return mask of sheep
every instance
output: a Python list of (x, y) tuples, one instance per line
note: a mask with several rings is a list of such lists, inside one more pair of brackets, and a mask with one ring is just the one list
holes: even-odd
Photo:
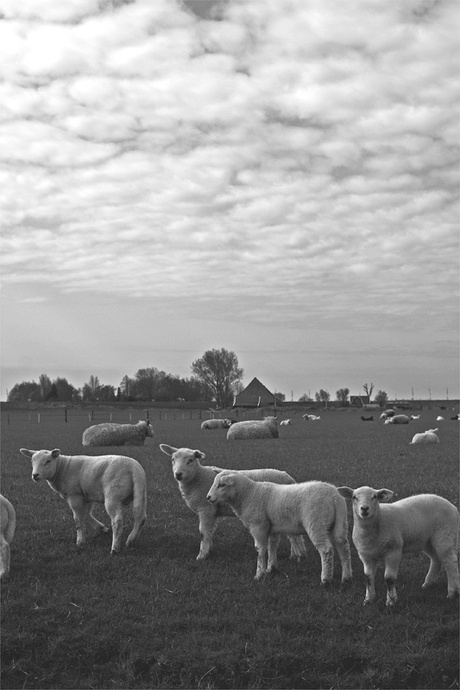
[(441, 416), (437, 416), (436, 421), (445, 421), (445, 418), (444, 417), (440, 415)]
[(451, 417), (451, 421), (459, 421), (460, 419), (460, 414), (458, 414), (456, 415)]
[(250, 420), (237, 422), (230, 427), (227, 432), (227, 440), (244, 440), (255, 439), (278, 438), (279, 434), (277, 424), (276, 417), (269, 416), (262, 420)]
[(411, 415), (410, 418), (411, 421), (419, 420), (420, 418), (420, 414), (418, 415)]
[[(160, 444), (161, 451), (171, 457), (173, 475), (178, 483), (180, 492), (187, 506), (199, 516), (199, 529), (201, 537), (200, 547), (197, 560), (204, 560), (209, 554), (212, 547), (213, 537), (217, 524), (217, 518), (223, 516), (234, 517), (233, 511), (222, 505), (211, 505), (206, 499), (206, 495), (212, 484), (215, 476), (223, 469), (215, 466), (205, 466), (200, 463), (206, 456), (202, 451), (185, 448), (176, 448), (166, 444)], [(239, 470), (256, 481), (270, 481), (281, 484), (289, 484), (296, 482), (287, 472), (275, 469)], [(291, 545), (291, 558), (295, 557), (300, 558), (306, 551), (303, 538), (294, 536), (289, 538)]]
[(1, 523), (0, 562), (0, 580), (9, 577), (10, 567), (10, 545), (14, 536), (16, 525), (16, 513), (14, 507), (7, 498), (0, 494)]
[(408, 416), (403, 414), (399, 414), (401, 415), (396, 415), (385, 420), (385, 424), (408, 424), (410, 420)]
[(73, 513), (77, 532), (77, 547), (81, 547), (85, 542), (85, 523), (88, 516), (93, 526), (103, 533), (110, 531), (92, 515), (93, 503), (103, 503), (106, 511), (111, 519), (112, 535), (111, 555), (120, 552), (123, 527), (123, 513), (122, 506), (132, 502), (134, 525), (126, 543), (127, 548), (132, 546), (139, 535), (146, 521), (146, 512), (147, 498), (145, 473), (141, 465), (134, 458), (118, 455), (91, 456), (79, 455), (72, 456), (62, 455), (60, 449), (48, 450), (32, 450), (21, 448), (20, 453), (32, 461), (32, 478), (35, 483), (44, 479), (53, 490), (66, 500)]
[(292, 425), (292, 420), (290, 419), (285, 419), (280, 422), (280, 426), (285, 426)]
[(82, 446), (140, 446), (144, 444), (146, 437), (153, 437), (154, 433), (153, 428), (149, 420), (144, 421), (140, 420), (137, 424), (128, 424), (106, 423), (91, 426), (84, 431), (82, 438)]
[(374, 421), (374, 417), (372, 416), (364, 417), (366, 416), (361, 416), (361, 420), (364, 422), (370, 421)]
[(303, 417), (305, 420), (306, 421), (318, 421), (322, 418), (321, 417), (316, 415), (310, 414), (304, 414)]
[(437, 435), (438, 428), (434, 429), (431, 429), (424, 432), (415, 434), (412, 439), (411, 444), (425, 444), (440, 443), (439, 437)]
[(232, 421), (229, 419), (210, 419), (204, 421), (201, 425), (201, 430), (214, 429), (224, 429), (222, 428), (228, 429), (232, 425)]
[(430, 558), (430, 566), (422, 587), (427, 587), (436, 581), (443, 565), (446, 571), (448, 580), (448, 598), (452, 597), (460, 588), (457, 560), (457, 546), (459, 519), (459, 514), (455, 506), (446, 499), (434, 494), (419, 494), (402, 499), (392, 504), (385, 505), (394, 495), (393, 491), (386, 489), (376, 490), (368, 486), (363, 486), (354, 490), (347, 486), (338, 488), (338, 492), (346, 499), (352, 500), (354, 517), (353, 540), (364, 567), (366, 586), (365, 605), (372, 603), (375, 599), (375, 576), (378, 564), (383, 560), (385, 567), (384, 575), (387, 589), (386, 607), (394, 606), (397, 600), (396, 583), (400, 563), (403, 553), (423, 552)]
[(380, 415), (380, 419), (385, 419), (393, 417), (395, 414), (395, 410), (391, 409), (389, 409), (385, 411)]
[[(347, 505), (338, 493), (336, 487), (325, 482), (313, 481), (289, 485), (280, 485), (267, 481), (257, 482), (240, 473), (226, 470), (217, 474), (207, 495), (208, 501), (212, 504), (223, 502), (229, 504), (241, 521), (253, 536), (255, 547), (258, 553), (255, 580), (259, 579), (277, 567), (277, 546), (281, 534), (307, 534), (320, 554), (322, 566), (321, 583), (325, 585), (330, 583), (333, 575), (334, 543), (340, 556), (342, 568), (342, 584), (352, 579), (351, 557), (348, 536)], [(268, 564), (266, 562), (268, 549)]]

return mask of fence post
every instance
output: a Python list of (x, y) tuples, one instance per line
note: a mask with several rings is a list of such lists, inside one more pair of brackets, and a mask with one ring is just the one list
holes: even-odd
[(37, 413), (37, 422), (40, 423), (41, 419), (40, 413)]
[(67, 415), (67, 408), (64, 408), (64, 412), (65, 422), (66, 424), (68, 420)]

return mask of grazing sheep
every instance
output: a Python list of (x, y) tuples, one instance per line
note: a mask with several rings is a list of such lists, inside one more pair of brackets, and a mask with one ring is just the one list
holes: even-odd
[(434, 429), (431, 429), (424, 432), (415, 434), (412, 439), (411, 444), (425, 444), (440, 443), (439, 437), (436, 434), (438, 428)]
[(366, 416), (361, 416), (361, 419), (363, 422), (374, 421), (374, 417), (372, 416), (364, 417)]
[(408, 424), (410, 420), (408, 416), (403, 414), (399, 414), (401, 415), (396, 415), (385, 420), (385, 424)]
[[(212, 547), (212, 538), (217, 525), (217, 518), (223, 516), (234, 517), (234, 512), (224, 505), (212, 505), (205, 499), (216, 475), (223, 469), (213, 466), (204, 466), (199, 462), (206, 457), (202, 451), (185, 448), (176, 448), (166, 444), (160, 444), (161, 451), (171, 457), (173, 474), (178, 483), (181, 494), (187, 506), (198, 515), (201, 540), (199, 552), (197, 560), (205, 559), (209, 554)], [(252, 470), (240, 470), (239, 472), (250, 477), (256, 481), (270, 481), (281, 484), (288, 484), (295, 483), (294, 479), (286, 472), (275, 469), (256, 469)], [(291, 557), (301, 557), (305, 552), (305, 545), (302, 537), (289, 537), (291, 544)]]
[(235, 423), (227, 430), (227, 440), (241, 440), (274, 438), (278, 438), (279, 434), (277, 424), (276, 417), (270, 416), (262, 420), (249, 420)]
[[(322, 564), (321, 579), (322, 584), (327, 584), (333, 579), (334, 543), (340, 556), (342, 568), (342, 582), (351, 579), (352, 575), (350, 549), (348, 539), (347, 506), (334, 485), (322, 482), (314, 481), (288, 485), (281, 485), (266, 481), (257, 482), (245, 475), (227, 470), (221, 472), (216, 476), (207, 496), (208, 500), (213, 504), (220, 502), (228, 503), (254, 538), (254, 543), (258, 553), (255, 580), (259, 579), (267, 572), (271, 572), (277, 565), (277, 546), (281, 534), (307, 534), (320, 555)], [(268, 564), (265, 563), (268, 549)]]
[(80, 547), (85, 541), (85, 523), (88, 516), (92, 523), (100, 532), (107, 533), (108, 529), (92, 515), (93, 503), (103, 503), (111, 520), (112, 532), (111, 555), (120, 552), (123, 527), (123, 505), (133, 502), (134, 525), (125, 545), (132, 546), (145, 524), (147, 498), (145, 473), (141, 465), (133, 458), (117, 455), (87, 456), (83, 455), (67, 456), (61, 454), (59, 449), (38, 451), (21, 448), (20, 453), (32, 460), (32, 479), (36, 482), (44, 479), (54, 491), (67, 501), (73, 513), (77, 531), (77, 546)]
[(393, 492), (387, 489), (376, 490), (366, 485), (354, 490), (348, 487), (339, 487), (338, 491), (343, 497), (352, 501), (354, 517), (353, 540), (363, 565), (366, 578), (366, 593), (364, 604), (368, 604), (375, 600), (375, 575), (379, 562), (383, 560), (385, 567), (384, 575), (387, 588), (386, 605), (391, 607), (397, 602), (396, 583), (400, 563), (403, 553), (423, 552), (430, 558), (430, 566), (422, 587), (427, 587), (436, 581), (443, 565), (446, 571), (448, 580), (448, 597), (452, 597), (460, 588), (457, 560), (457, 548), (459, 517), (456, 507), (446, 499), (433, 494), (421, 494), (402, 499), (392, 504), (382, 506), (394, 496)]
[(283, 426), (292, 425), (292, 420), (290, 419), (285, 419), (280, 422), (280, 426)]
[(389, 409), (385, 411), (380, 415), (380, 419), (385, 419), (393, 417), (395, 414), (395, 410), (391, 409)]
[(445, 418), (442, 416), (438, 416), (436, 419), (436, 421), (445, 421)]
[(13, 506), (10, 501), (0, 494), (1, 525), (0, 560), (0, 578), (2, 579), (9, 576), (10, 568), (10, 545), (14, 536), (16, 524), (16, 514)]
[(317, 421), (321, 419), (321, 417), (316, 415), (310, 414), (304, 414), (303, 417), (305, 420), (306, 421)]
[(106, 423), (91, 426), (84, 431), (82, 441), (82, 446), (139, 446), (143, 445), (146, 437), (153, 437), (154, 433), (153, 428), (149, 420), (144, 421), (140, 420), (137, 424), (128, 424)]
[(210, 419), (204, 421), (201, 425), (201, 430), (214, 429), (228, 429), (232, 424), (231, 419)]
[(411, 415), (410, 420), (412, 421), (421, 419), (420, 418), (420, 414), (418, 415)]

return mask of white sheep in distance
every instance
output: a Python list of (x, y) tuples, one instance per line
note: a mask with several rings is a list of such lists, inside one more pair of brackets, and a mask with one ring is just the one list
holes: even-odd
[[(266, 572), (270, 572), (277, 567), (277, 546), (281, 534), (307, 534), (320, 555), (322, 564), (321, 583), (327, 585), (333, 578), (334, 544), (339, 554), (342, 567), (342, 583), (351, 580), (352, 574), (350, 550), (348, 536), (347, 505), (334, 486), (325, 482), (313, 481), (287, 485), (281, 485), (270, 482), (256, 482), (243, 474), (226, 470), (216, 476), (207, 496), (208, 500), (213, 504), (221, 502), (228, 503), (251, 534), (258, 554), (255, 580), (260, 579)], [(268, 563), (265, 562), (268, 549)]]
[(227, 431), (227, 440), (248, 440), (257, 439), (278, 438), (279, 434), (277, 426), (277, 417), (269, 416), (262, 420), (248, 420), (234, 423)]
[(380, 419), (385, 419), (393, 417), (395, 414), (395, 410), (391, 409), (389, 409), (385, 411), (380, 415)]
[(286, 419), (281, 421), (280, 422), (280, 426), (285, 426), (292, 425), (292, 420), (290, 419)]
[[(212, 547), (213, 535), (217, 525), (217, 517), (235, 517), (233, 511), (226, 506), (217, 504), (213, 506), (205, 499), (216, 475), (223, 469), (218, 467), (201, 465), (200, 461), (206, 457), (202, 451), (185, 448), (176, 448), (166, 444), (160, 444), (161, 451), (171, 457), (173, 475), (178, 483), (180, 492), (187, 506), (199, 516), (199, 529), (201, 537), (200, 547), (197, 560), (205, 559), (209, 554)], [(248, 476), (257, 481), (270, 481), (282, 484), (296, 483), (294, 479), (286, 472), (280, 470), (267, 468), (268, 469), (239, 470), (239, 472)], [(291, 545), (291, 557), (299, 558), (306, 553), (305, 544), (302, 537), (293, 536), (289, 538)]]
[(431, 429), (424, 432), (415, 434), (412, 439), (411, 444), (425, 444), (440, 443), (439, 437), (437, 435), (438, 428), (434, 429)]
[(229, 419), (217, 419), (209, 419), (202, 422), (201, 426), (201, 430), (216, 429), (228, 429), (232, 425), (232, 421)]
[(411, 415), (410, 420), (412, 421), (419, 420), (420, 418), (420, 414), (418, 415)]
[(143, 445), (146, 438), (154, 436), (153, 428), (149, 420), (141, 420), (136, 424), (102, 423), (89, 427), (83, 432), (82, 441), (82, 446), (139, 446)]
[(403, 414), (399, 414), (401, 415), (396, 415), (392, 417), (385, 419), (385, 424), (409, 424), (409, 420), (410, 421), (408, 416)]
[(304, 414), (303, 417), (305, 420), (306, 421), (318, 421), (322, 418), (318, 415), (319, 416), (312, 414)]
[(14, 536), (16, 525), (16, 513), (14, 508), (10, 501), (0, 494), (1, 527), (0, 560), (0, 578), (2, 579), (9, 576), (10, 568), (10, 545)]
[(66, 500), (73, 513), (77, 532), (77, 547), (83, 546), (85, 540), (85, 524), (87, 517), (99, 532), (108, 533), (108, 529), (92, 515), (93, 503), (102, 503), (111, 520), (112, 532), (111, 555), (120, 552), (123, 527), (123, 506), (132, 502), (134, 525), (126, 543), (127, 548), (132, 546), (140, 533), (146, 521), (146, 512), (147, 498), (145, 473), (141, 465), (133, 458), (117, 455), (86, 456), (82, 455), (69, 456), (61, 454), (59, 449), (49, 450), (32, 450), (21, 448), (20, 453), (32, 461), (32, 478), (35, 482), (46, 480), (49, 486)]
[(433, 494), (421, 494), (402, 499), (392, 504), (386, 504), (395, 494), (387, 489), (376, 490), (366, 485), (354, 490), (349, 487), (339, 487), (338, 491), (343, 497), (352, 501), (354, 517), (353, 540), (363, 565), (366, 579), (366, 592), (364, 604), (371, 604), (375, 599), (375, 574), (380, 561), (384, 562), (385, 570), (384, 575), (387, 589), (386, 606), (392, 606), (397, 602), (396, 583), (400, 563), (403, 553), (423, 552), (430, 558), (430, 566), (422, 587), (427, 587), (436, 581), (443, 565), (446, 571), (448, 580), (448, 597), (452, 597), (460, 588), (457, 559), (459, 514), (455, 506), (446, 499)]
[(443, 416), (439, 415), (438, 417), (437, 415), (436, 421), (445, 421), (445, 418)]

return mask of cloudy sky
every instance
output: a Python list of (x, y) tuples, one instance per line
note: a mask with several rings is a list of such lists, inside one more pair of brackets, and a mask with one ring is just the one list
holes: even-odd
[(254, 376), (289, 399), (324, 388), (332, 394), (343, 386), (358, 394), (367, 381), (397, 397), (424, 396), (458, 396), (459, 47), (460, 5), (457, 0), (143, 0), (0, 0), (0, 129), (2, 256), (2, 400), (14, 384), (43, 374), (65, 377), (78, 388), (92, 375), (117, 387), (122, 377), (150, 365), (185, 378), (191, 375), (190, 364), (208, 349), (223, 347), (236, 352), (246, 385)]

